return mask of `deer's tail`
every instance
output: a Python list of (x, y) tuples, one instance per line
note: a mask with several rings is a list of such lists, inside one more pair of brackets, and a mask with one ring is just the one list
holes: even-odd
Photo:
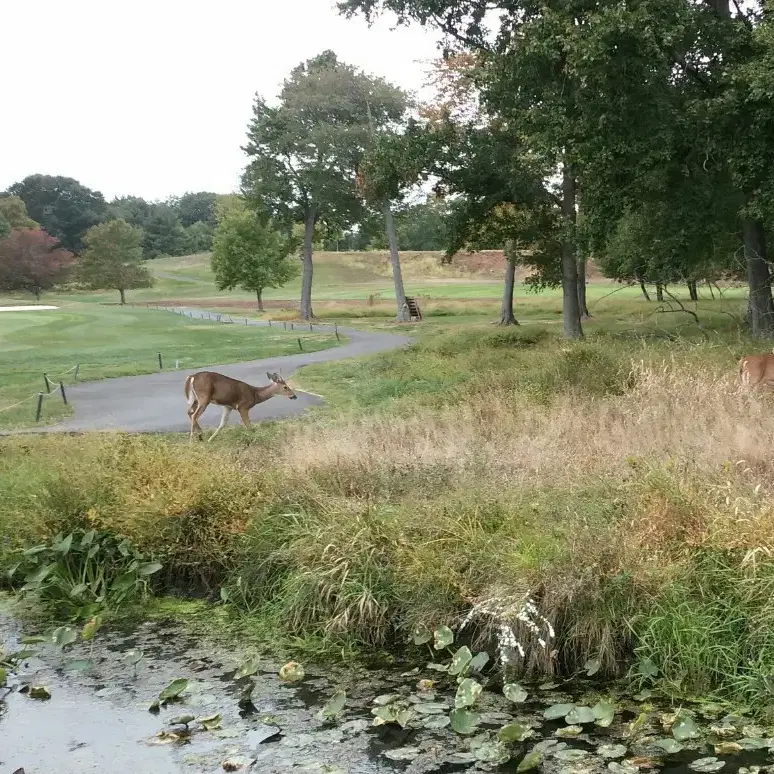
[(193, 385), (194, 375), (189, 375), (186, 379), (184, 389), (186, 398), (188, 402), (189, 406), (191, 406), (198, 401)]
[(739, 368), (740, 382), (744, 385), (749, 384), (750, 378), (748, 368), (747, 359), (746, 357), (740, 360)]

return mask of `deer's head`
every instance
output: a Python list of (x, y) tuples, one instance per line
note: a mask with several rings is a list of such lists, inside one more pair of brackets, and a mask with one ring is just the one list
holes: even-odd
[(293, 400), (297, 399), (297, 395), (284, 379), (276, 373), (266, 373), (269, 379), (276, 387), (274, 394), (283, 396)]

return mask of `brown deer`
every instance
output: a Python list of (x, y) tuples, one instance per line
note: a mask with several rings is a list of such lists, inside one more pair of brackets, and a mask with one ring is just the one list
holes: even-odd
[(211, 441), (226, 424), (232, 411), (237, 410), (244, 426), (250, 427), (249, 410), (254, 406), (267, 400), (276, 395), (282, 395), (290, 399), (296, 399), (297, 395), (284, 379), (275, 373), (266, 373), (272, 384), (262, 387), (255, 387), (239, 380), (212, 371), (202, 371), (187, 377), (185, 383), (185, 394), (188, 401), (188, 414), (191, 420), (190, 441), (193, 441), (195, 430), (198, 435), (199, 440), (203, 440), (203, 432), (198, 420), (211, 402), (222, 407), (221, 423), (208, 440)]
[(742, 384), (747, 387), (755, 387), (759, 386), (774, 387), (774, 354), (763, 354), (761, 355), (751, 355), (742, 358), (739, 365), (740, 380)]

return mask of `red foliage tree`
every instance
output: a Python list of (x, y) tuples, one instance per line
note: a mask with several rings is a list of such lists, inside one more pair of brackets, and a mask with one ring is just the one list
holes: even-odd
[(41, 229), (13, 229), (8, 236), (0, 241), (0, 291), (26, 291), (34, 294), (38, 300), (42, 292), (63, 281), (75, 261), (75, 256), (61, 246), (58, 240)]

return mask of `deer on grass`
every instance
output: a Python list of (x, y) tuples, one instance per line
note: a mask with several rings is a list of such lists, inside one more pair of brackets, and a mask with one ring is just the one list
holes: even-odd
[(770, 388), (774, 387), (774, 354), (763, 354), (761, 355), (751, 355), (742, 358), (739, 365), (740, 380), (743, 386), (752, 387), (764, 386)]
[(272, 384), (262, 387), (255, 387), (239, 380), (212, 371), (202, 371), (187, 377), (185, 383), (185, 393), (188, 404), (188, 414), (191, 421), (190, 441), (193, 442), (195, 431), (199, 439), (203, 441), (203, 431), (198, 421), (210, 403), (222, 406), (222, 417), (218, 427), (208, 440), (211, 441), (226, 424), (232, 411), (237, 410), (244, 426), (250, 427), (249, 410), (254, 406), (267, 400), (276, 395), (282, 395), (290, 399), (297, 399), (297, 395), (284, 379), (275, 373), (266, 373)]

